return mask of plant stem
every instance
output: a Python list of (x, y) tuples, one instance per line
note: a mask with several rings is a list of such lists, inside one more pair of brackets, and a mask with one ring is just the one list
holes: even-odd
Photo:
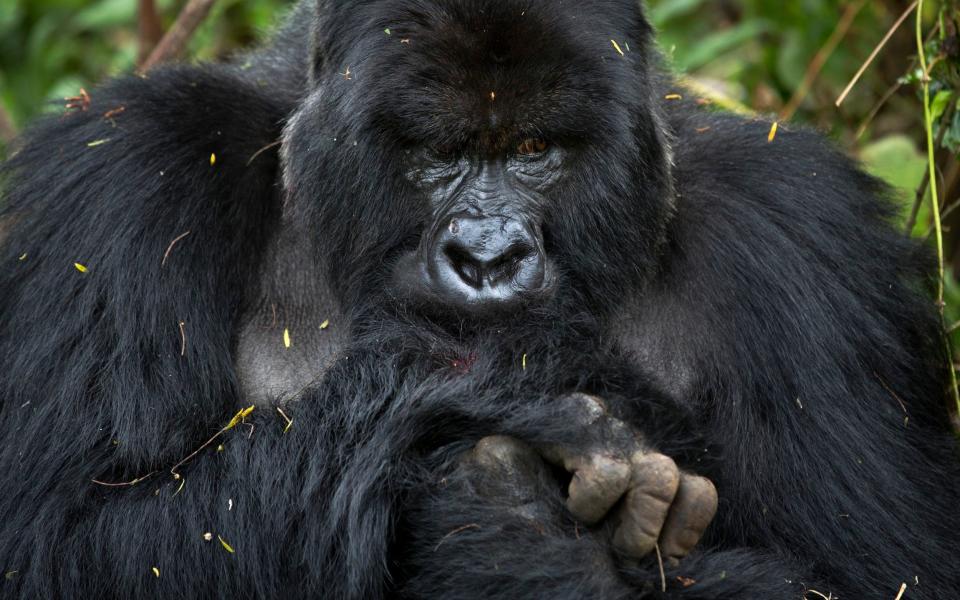
[[(916, 41), (922, 76), (921, 82), (923, 95), (924, 118), (927, 146), (929, 185), (937, 248), (938, 266), (938, 286), (937, 305), (945, 332), (946, 326), (944, 314), (944, 290), (946, 273), (945, 268), (944, 246), (935, 158), (935, 149), (933, 131), (933, 122), (930, 101), (930, 75), (927, 63), (922, 29), (924, 0), (918, 0), (916, 14)], [(951, 390), (956, 409), (960, 414), (960, 394), (956, 372), (952, 365), (953, 353), (949, 337), (944, 333), (944, 339), (949, 359)]]

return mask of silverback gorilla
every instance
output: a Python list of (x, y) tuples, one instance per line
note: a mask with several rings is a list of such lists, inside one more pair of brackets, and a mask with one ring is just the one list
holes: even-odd
[(680, 599), (893, 598), (904, 583), (908, 599), (946, 599), (960, 591), (958, 455), (942, 400), (946, 365), (926, 255), (887, 224), (897, 210), (884, 188), (814, 134), (793, 127), (768, 142), (769, 124), (706, 111), (687, 99), (661, 67), (642, 8), (632, 0), (304, 0), (269, 46), (225, 65), (167, 67), (109, 82), (82, 105), (30, 128), (3, 169), (2, 264), (0, 271), (0, 565), (2, 596), (29, 598), (676, 598)]

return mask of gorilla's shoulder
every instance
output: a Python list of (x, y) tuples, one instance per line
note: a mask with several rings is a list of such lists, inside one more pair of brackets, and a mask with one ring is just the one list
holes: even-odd
[(681, 190), (714, 200), (721, 196), (777, 211), (799, 211), (808, 217), (838, 218), (834, 210), (854, 208), (863, 216), (892, 217), (899, 208), (891, 201), (889, 192), (883, 183), (864, 172), (856, 162), (842, 152), (835, 144), (820, 133), (800, 125), (779, 123), (760, 118), (750, 118), (692, 108), (688, 104), (668, 113), (675, 140), (673, 146), (677, 177)]
[(199, 200), (229, 199), (238, 189), (267, 191), (273, 185), (277, 165), (275, 152), (256, 154), (279, 138), (285, 108), (235, 66), (162, 67), (145, 76), (128, 76), (114, 79), (84, 95), (83, 100), (67, 111), (41, 119), (24, 133), (10, 159), (3, 164), (5, 212), (21, 218), (32, 213), (35, 226), (63, 230), (66, 222), (96, 230), (105, 219), (128, 223), (151, 212), (158, 217), (155, 208), (199, 207)]
[(897, 224), (904, 208), (884, 183), (868, 174), (830, 140), (818, 132), (799, 126), (780, 123), (772, 136), (772, 121), (713, 112), (680, 104), (667, 110), (673, 131), (674, 175), (676, 190), (676, 214), (670, 230), (672, 272), (684, 272), (688, 278), (710, 281), (716, 291), (730, 284), (740, 296), (749, 289), (758, 297), (778, 287), (785, 297), (819, 289), (820, 299), (839, 305), (874, 294), (880, 299), (895, 280), (924, 281), (931, 272), (928, 250), (905, 236)]
[(713, 228), (731, 227), (741, 235), (765, 235), (774, 245), (788, 241), (849, 248), (867, 244), (872, 239), (884, 239), (883, 243), (901, 241), (892, 224), (904, 208), (883, 182), (865, 172), (860, 165), (819, 132), (797, 125), (780, 123), (774, 128), (773, 121), (708, 111), (688, 104), (668, 110), (672, 135), (679, 214), (709, 220)]

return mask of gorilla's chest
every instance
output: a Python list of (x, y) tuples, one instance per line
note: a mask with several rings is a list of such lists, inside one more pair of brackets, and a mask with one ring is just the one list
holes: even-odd
[[(348, 340), (349, 322), (330, 302), (320, 306), (290, 310), (276, 304), (269, 303), (245, 317), (238, 335), (235, 361), (244, 404), (268, 405), (296, 400), (303, 392), (321, 379)], [(647, 317), (636, 309), (631, 309), (610, 322), (610, 332), (629, 353), (640, 371), (650, 376), (658, 388), (683, 403), (694, 401), (696, 384), (694, 358), (690, 352), (684, 350), (678, 325)]]

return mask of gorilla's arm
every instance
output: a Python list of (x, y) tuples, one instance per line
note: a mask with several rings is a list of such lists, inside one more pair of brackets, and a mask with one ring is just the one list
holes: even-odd
[(697, 381), (683, 392), (695, 404), (723, 457), (716, 482), (722, 503), (711, 537), (728, 547), (793, 548), (833, 587), (819, 591), (850, 597), (890, 595), (905, 581), (914, 597), (945, 598), (960, 588), (960, 580), (947, 557), (956, 558), (957, 504), (958, 459), (943, 401), (946, 362), (934, 302), (925, 288), (930, 262), (889, 225), (897, 211), (884, 189), (814, 133), (781, 129), (773, 143), (767, 143), (769, 124), (695, 112), (679, 106), (673, 108), (679, 200), (667, 263), (657, 289), (641, 309), (640, 332), (661, 332), (646, 341), (681, 359)]
[[(126, 517), (111, 524), (142, 545), (157, 544), (165, 554), (172, 552), (169, 537), (139, 537), (138, 522), (151, 519), (155, 511), (98, 500), (105, 490), (92, 490), (91, 478), (124, 482), (183, 457), (238, 408), (231, 354), (231, 338), (242, 290), (252, 284), (263, 242), (274, 217), (276, 153), (251, 157), (278, 138), (282, 111), (254, 86), (213, 69), (175, 68), (155, 70), (146, 78), (129, 77), (94, 91), (88, 108), (50, 117), (27, 133), (21, 147), (4, 166), (2, 220), (10, 225), (1, 249), (4, 268), (0, 270), (0, 372), (0, 463), (4, 492), (0, 497), (0, 565), (36, 582), (94, 580), (95, 563), (69, 570), (69, 561), (102, 554), (97, 536), (73, 535), (76, 519)], [(133, 552), (111, 567), (134, 563)]]

